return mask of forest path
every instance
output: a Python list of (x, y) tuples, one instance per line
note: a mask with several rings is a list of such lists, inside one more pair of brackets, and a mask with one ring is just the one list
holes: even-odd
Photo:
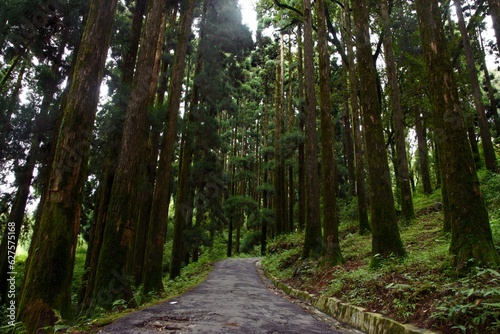
[(280, 334), (318, 334), (361, 333), (354, 330), (346, 328), (331, 318), (310, 308), (305, 308), (298, 305), (298, 301), (287, 298), (279, 291), (273, 288), (270, 283), (262, 274), (261, 270), (256, 268), (256, 262), (260, 259), (228, 259), (218, 262), (206, 280), (194, 289), (178, 297), (161, 304), (135, 312), (119, 320), (103, 329), (98, 333), (169, 333), (173, 334), (190, 333), (210, 334), (221, 333), (242, 333), (255, 334), (259, 333)]

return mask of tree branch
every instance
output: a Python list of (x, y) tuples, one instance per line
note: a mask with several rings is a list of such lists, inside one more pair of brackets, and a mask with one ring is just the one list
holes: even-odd
[(303, 15), (303, 13), (297, 9), (293, 7), (283, 3), (281, 3), (277, 0), (273, 0), (275, 5), (279, 7), (279, 8), (288, 9), (294, 12), (298, 15), (302, 17)]
[(344, 64), (348, 65), (348, 61), (347, 56), (341, 42), (340, 41), (337, 36), (335, 28), (330, 18), (328, 7), (327, 9), (325, 5), (325, 13), (327, 24), (328, 29), (333, 37), (329, 38), (333, 44), (334, 44), (342, 59)]

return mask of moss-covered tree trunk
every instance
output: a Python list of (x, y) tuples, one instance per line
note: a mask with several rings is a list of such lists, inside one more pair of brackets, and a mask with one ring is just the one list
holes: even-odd
[(53, 324), (56, 318), (53, 310), (58, 310), (64, 318), (72, 318), (71, 295), (70, 287), (72, 279), (77, 236), (79, 227), (80, 205), (82, 199), (93, 128), (99, 95), (99, 87), (103, 76), (103, 72), (117, 1), (93, 0), (90, 4), (89, 14), (77, 57), (76, 68), (63, 112), (63, 118), (51, 172), (51, 177), (46, 199), (43, 205), (35, 239), (33, 240), (30, 255), (31, 259), (25, 269), (25, 279), (19, 302), (19, 319), (23, 321), (29, 332), (35, 332), (39, 328)]
[(189, 0), (181, 10), (181, 17), (177, 39), (177, 46), (175, 51), (167, 103), (167, 117), (164, 130), (158, 167), (161, 172), (157, 174), (148, 234), (148, 242), (146, 250), (145, 263), (142, 280), (144, 287), (144, 291), (163, 291), (162, 274), (163, 251), (166, 235), (168, 212), (168, 208), (170, 201), (170, 184), (172, 172), (171, 164), (174, 156), (175, 148), (176, 125), (179, 112), (186, 55), (196, 1)]
[[(87, 248), (85, 269), (79, 294), (78, 307), (80, 312), (86, 310), (90, 305), (91, 298), (92, 298), (98, 259), (102, 243), (107, 211), (117, 163), (116, 154), (119, 150), (121, 138), (123, 134), (123, 130), (122, 121), (117, 121), (110, 134), (106, 143), (106, 158), (104, 172), (99, 184), (99, 189), (96, 196), (96, 201), (89, 242)], [(146, 6), (146, 0), (137, 0), (134, 10), (129, 40), (129, 46), (122, 58), (121, 75), (121, 83), (116, 94), (117, 98), (116, 104), (120, 111), (118, 118), (125, 114), (131, 86), (132, 84), (143, 21), (143, 17)]]
[(279, 235), (286, 232), (286, 218), (287, 196), (286, 190), (285, 161), (283, 149), (280, 140), (284, 134), (284, 98), (283, 94), (284, 84), (284, 43), (283, 41), (284, 35), (281, 31), (280, 38), (280, 61), (276, 65), (275, 95), (274, 99), (275, 115), (275, 125), (274, 138), (275, 158), (274, 181), (274, 198), (275, 224), (276, 234)]
[(339, 219), (336, 199), (338, 186), (336, 178), (336, 162), (334, 149), (335, 147), (335, 131), (332, 118), (331, 107), (330, 71), (328, 46), (324, 0), (316, 0), (318, 36), (319, 72), (320, 104), (320, 109), (321, 153), (322, 196), (323, 204), (324, 252), (324, 257), (327, 262), (332, 265), (341, 264), (343, 260), (340, 248), (339, 235)]
[[(298, 199), (297, 222), (299, 230), (303, 230), (305, 226), (305, 209), (306, 205), (305, 192), (305, 146), (303, 142), (300, 142), (298, 146), (298, 188), (297, 195)], [(305, 110), (304, 95), (304, 80), (303, 59), (302, 34), (302, 27), (300, 23), (297, 29), (297, 42), (298, 72), (298, 91), (297, 95), (299, 100), (299, 131), (303, 133), (304, 131)]]
[[(148, 149), (144, 153), (143, 158), (145, 163), (141, 164), (142, 169), (141, 174), (143, 180), (139, 185), (139, 199), (137, 202), (136, 214), (135, 241), (133, 251), (130, 255), (130, 266), (136, 285), (141, 284), (145, 261), (145, 256), (147, 245), (151, 211), (155, 182), (157, 163), (161, 138), (162, 121), (154, 116), (150, 118), (149, 124), (151, 130), (148, 141)], [(163, 49), (163, 44), (165, 37), (165, 31), (167, 15), (166, 10), (163, 14), (161, 24), (162, 30), (159, 35), (156, 48), (155, 65), (153, 69), (154, 77), (151, 81), (151, 86), (149, 90), (149, 100), (148, 105), (152, 107), (155, 103), (157, 88), (159, 81), (159, 73), (161, 72)]]
[(356, 193), (356, 177), (353, 134), (351, 123), (351, 119), (349, 103), (350, 95), (348, 73), (348, 63), (343, 63), (342, 75), (343, 87), (344, 85), (343, 94), (343, 104), (344, 108), (342, 116), (343, 136), (343, 144), (345, 155), (344, 160), (348, 175), (348, 194), (350, 197), (354, 197)]
[(170, 265), (170, 279), (174, 279), (180, 276), (185, 251), (184, 236), (188, 214), (192, 203), (189, 203), (189, 193), (191, 186), (188, 184), (191, 167), (192, 157), (193, 152), (192, 148), (193, 142), (189, 128), (193, 126), (189, 120), (183, 136), (181, 152), (181, 157), (179, 171), (179, 177), (176, 198), (176, 202), (174, 220), (174, 232), (172, 244), (172, 249)]
[[(270, 210), (268, 190), (265, 187), (262, 194), (262, 203), (263, 211), (266, 215), (262, 217), (261, 234), (261, 255), (264, 256), (266, 255), (267, 240), (268, 230), (267, 211)], [(264, 92), (263, 115), (262, 114), (263, 122), (262, 126), (263, 130), (263, 147), (266, 147), (268, 143), (269, 129), (269, 118), (267, 104), (268, 97), (269, 93), (268, 94), (269, 89), (267, 84), (265, 84)], [(269, 162), (269, 158), (267, 153), (264, 153), (263, 162), (263, 185), (267, 187), (269, 180), (269, 176), (267, 166)]]
[(375, 64), (372, 57), (369, 30), (369, 20), (366, 0), (352, 0), (356, 31), (358, 71), (361, 89), (360, 93), (368, 168), (368, 173), (370, 185), (370, 203), (372, 238), (372, 256), (403, 256), (405, 252), (398, 229), (386, 149), (381, 116), (381, 108), (378, 93)]
[(305, 110), (306, 114), (305, 127), (305, 167), (306, 219), (304, 247), (302, 255), (304, 259), (310, 257), (317, 258), (321, 256), (323, 248), (320, 213), (319, 182), (317, 158), (316, 113), (315, 78), (314, 77), (314, 53), (312, 33), (312, 11), (311, 0), (304, 0), (304, 63), (305, 85)]
[[(199, 116), (199, 98), (200, 100), (199, 86), (195, 80), (191, 93), (188, 113), (185, 118), (186, 124), (182, 139), (180, 155), (178, 183), (176, 196), (174, 220), (174, 234), (172, 244), (172, 250), (170, 264), (170, 278), (173, 279), (180, 276), (186, 248), (184, 241), (184, 232), (186, 228), (189, 213), (193, 208), (193, 199), (190, 195), (194, 190), (190, 181), (191, 168), (195, 142), (194, 138), (195, 134), (195, 120), (203, 123)], [(203, 55), (206, 33), (204, 27), (207, 25), (203, 24), (200, 33), (200, 40), (195, 69), (194, 78), (197, 78), (203, 70), (204, 62)], [(207, 4), (205, 0), (203, 10), (203, 21), (206, 17)]]
[(463, 270), (475, 262), (496, 267), (500, 264), (500, 259), (494, 247), (487, 211), (482, 197), (470, 147), (467, 141), (466, 129), (459, 104), (458, 95), (453, 75), (453, 70), (448, 53), (440, 13), (440, 9), (437, 0), (416, 0), (416, 7), (425, 60), (427, 65), (429, 82), (429, 91), (433, 109), (435, 132), (435, 138), (439, 146), (440, 161), (443, 170), (442, 175), (446, 180), (446, 190), (443, 196), (447, 196), (447, 200), (442, 203), (448, 207), (449, 216), (451, 227), (451, 237), (450, 252), (452, 265), (458, 270)]
[(363, 157), (363, 142), (360, 127), (360, 110), (358, 100), (358, 79), (356, 69), (352, 31), (351, 12), (349, 4), (349, 0), (345, 0), (345, 8), (346, 36), (347, 52), (349, 68), (349, 88), (351, 107), (352, 121), (352, 125), (354, 141), (355, 166), (356, 178), (356, 184), (355, 189), (358, 207), (359, 233), (363, 234), (371, 230), (368, 215), (368, 211), (365, 176), (365, 171)]
[(389, 8), (387, 0), (380, 0), (381, 16), (382, 16), (384, 31), (384, 38), (383, 42), (385, 54), (384, 56), (389, 84), (390, 99), (393, 115), (395, 132), (396, 152), (396, 161), (397, 177), (401, 192), (401, 200), (402, 216), (407, 224), (415, 218), (412, 193), (406, 148), (405, 130), (403, 120), (403, 114), (397, 74), (396, 64), (393, 45), (391, 20), (389, 14)]
[(466, 60), (470, 83), (472, 87), (475, 108), (477, 113), (480, 135), (486, 169), (496, 173), (498, 170), (495, 151), (493, 146), (490, 129), (486, 115), (486, 109), (483, 100), (483, 95), (481, 91), (481, 87), (479, 81), (474, 56), (463, 13), (460, 0), (454, 0), (456, 14), (458, 19), (458, 24), (462, 37), (462, 42)]
[(163, 30), (162, 23), (163, 14), (166, 10), (164, 1), (153, 0), (148, 3), (144, 25), (141, 35), (139, 52), (137, 58), (136, 70), (125, 117), (121, 146), (106, 219), (103, 241), (98, 260), (95, 284), (91, 305), (91, 309), (98, 307), (110, 308), (114, 300), (121, 299), (133, 304), (130, 283), (127, 276), (131, 273), (131, 268), (127, 267), (127, 258), (130, 254), (135, 236), (135, 216), (134, 206), (137, 200), (144, 152), (147, 152), (147, 142), (149, 135), (148, 112), (152, 83), (158, 79), (158, 74), (154, 72), (158, 38)]
[[(295, 114), (295, 110), (293, 104), (293, 100), (294, 94), (293, 90), (295, 83), (293, 79), (293, 60), (292, 43), (289, 35), (288, 51), (287, 55), (289, 67), (288, 65), (288, 88), (287, 127), (288, 132), (291, 133), (294, 131), (295, 121), (296, 119)], [(295, 188), (294, 168), (293, 163), (288, 163), (288, 201), (287, 224), (287, 232), (294, 232), (294, 209), (296, 201)], [(294, 153), (287, 157), (290, 161), (295, 153)]]

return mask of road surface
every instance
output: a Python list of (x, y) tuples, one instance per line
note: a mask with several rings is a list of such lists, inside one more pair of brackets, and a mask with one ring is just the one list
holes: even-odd
[(270, 334), (336, 334), (345, 333), (352, 334), (361, 332), (346, 328), (334, 320), (319, 312), (286, 298), (282, 293), (271, 287), (269, 282), (255, 266), (258, 259), (228, 259), (217, 263), (205, 282), (183, 295), (164, 303), (135, 312), (102, 329), (99, 333), (122, 333), (126, 334), (145, 333), (162, 333), (177, 334), (188, 333), (211, 334), (219, 333)]

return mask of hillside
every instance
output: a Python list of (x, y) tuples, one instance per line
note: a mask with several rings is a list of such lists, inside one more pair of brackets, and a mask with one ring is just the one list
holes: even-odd
[[(407, 251), (407, 257), (401, 260), (394, 259), (384, 260), (379, 268), (370, 268), (371, 252), (371, 235), (357, 235), (357, 226), (351, 214), (354, 210), (345, 207), (341, 209), (344, 221), (340, 227), (341, 249), (345, 261), (344, 265), (332, 267), (320, 261), (302, 260), (301, 255), (303, 240), (303, 233), (297, 233), (279, 238), (268, 247), (269, 254), (262, 263), (272, 274), (294, 288), (307, 291), (313, 294), (337, 298), (344, 302), (363, 307), (369, 311), (383, 314), (405, 323), (410, 323), (422, 328), (437, 330), (443, 333), (496, 333), (500, 331), (500, 274), (498, 270), (476, 268), (468, 275), (459, 277), (447, 264), (448, 249), (450, 236), (442, 233), (443, 214), (440, 210), (440, 194), (437, 192), (428, 197), (416, 197), (417, 219), (407, 226), (400, 226), (401, 235)], [(500, 219), (498, 182), (500, 177), (482, 174), (481, 178), (485, 199), (489, 207), (491, 225), (497, 250), (500, 244)]]

